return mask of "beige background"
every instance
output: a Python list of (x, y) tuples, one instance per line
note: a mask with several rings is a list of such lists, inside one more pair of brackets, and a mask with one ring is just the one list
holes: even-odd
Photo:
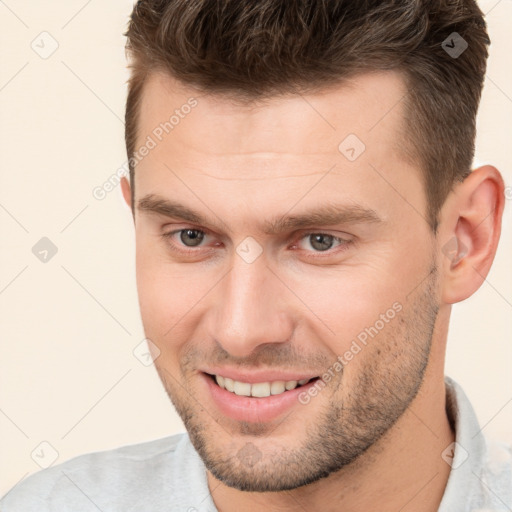
[[(93, 198), (92, 189), (103, 184), (125, 161), (123, 130), (126, 73), (123, 34), (133, 2), (126, 0), (56, 0), (45, 2), (8, 0), (0, 3), (0, 45), (3, 57), (0, 72), (0, 228), (2, 244), (0, 267), (0, 495), (58, 454), (55, 464), (86, 452), (102, 450), (158, 438), (184, 430), (151, 366), (144, 366), (132, 353), (144, 337), (140, 319), (136, 292), (132, 219), (117, 187), (101, 201)], [(493, 163), (503, 172), (508, 191), (501, 244), (492, 271), (476, 295), (455, 307), (449, 337), (446, 373), (461, 383), (474, 405), (485, 434), (512, 442), (512, 75), (511, 52), (512, 0), (480, 1), (487, 18), (493, 44), (478, 123), (477, 161)], [(44, 264), (31, 251), (40, 238), (47, 237), (59, 248), (57, 254)], [(41, 58), (38, 53), (49, 52), (57, 40), (59, 47), (49, 58)]]

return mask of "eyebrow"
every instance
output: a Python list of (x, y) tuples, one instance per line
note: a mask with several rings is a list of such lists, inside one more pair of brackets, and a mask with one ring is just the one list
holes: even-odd
[[(275, 235), (285, 232), (320, 225), (324, 226), (340, 224), (369, 223), (383, 223), (381, 217), (372, 209), (366, 208), (356, 204), (337, 204), (327, 203), (313, 209), (305, 211), (299, 214), (278, 216), (264, 222), (261, 231), (267, 235)], [(169, 200), (154, 194), (148, 194), (139, 200), (137, 209), (142, 212), (154, 213), (167, 217), (205, 226), (215, 226), (215, 221), (210, 217), (206, 217), (179, 202)]]

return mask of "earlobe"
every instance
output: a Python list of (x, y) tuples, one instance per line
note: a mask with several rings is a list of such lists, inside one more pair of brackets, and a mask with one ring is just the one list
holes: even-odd
[(487, 276), (495, 256), (501, 232), (501, 223), (505, 199), (503, 178), (494, 166), (484, 166), (475, 170), (461, 183), (457, 185), (443, 207), (443, 226), (439, 234), (439, 239), (444, 277), (442, 297), (443, 301), (450, 304), (464, 300), (473, 294), (481, 285)]

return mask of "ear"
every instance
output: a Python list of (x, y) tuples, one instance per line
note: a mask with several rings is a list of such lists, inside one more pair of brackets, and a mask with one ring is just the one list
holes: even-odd
[(496, 253), (501, 231), (501, 223), (505, 200), (503, 179), (499, 171), (494, 166), (486, 165), (474, 170), (462, 183), (456, 185), (443, 205), (439, 235), (443, 276), (442, 298), (443, 302), (450, 304), (462, 301), (471, 296), (481, 285), (488, 274)]
[(126, 203), (131, 210), (131, 189), (130, 184), (128, 180), (124, 175), (121, 179), (121, 187), (123, 196)]

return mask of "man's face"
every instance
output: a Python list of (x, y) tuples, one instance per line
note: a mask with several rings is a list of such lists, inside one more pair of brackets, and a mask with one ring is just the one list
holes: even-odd
[[(135, 204), (137, 283), (144, 332), (161, 353), (154, 361), (163, 384), (187, 428), (192, 441), (211, 473), (230, 486), (252, 491), (285, 490), (315, 481), (355, 460), (386, 433), (412, 401), (420, 386), (427, 366), (438, 301), (432, 234), (426, 220), (426, 201), (419, 168), (401, 158), (404, 84), (396, 74), (361, 75), (347, 84), (321, 94), (277, 98), (257, 107), (238, 107), (216, 97), (205, 97), (163, 76), (154, 74), (144, 89), (137, 147), (151, 147), (135, 170)], [(205, 220), (190, 221), (164, 215), (164, 201), (181, 204)], [(311, 211), (327, 211), (344, 214), (328, 221), (313, 217)], [(211, 375), (232, 378), (223, 384), (236, 392), (221, 388)], [(310, 219), (310, 225), (288, 222), (304, 216)], [(296, 383), (308, 379), (308, 383), (291, 390)], [(175, 113), (172, 126), (163, 124)]]

